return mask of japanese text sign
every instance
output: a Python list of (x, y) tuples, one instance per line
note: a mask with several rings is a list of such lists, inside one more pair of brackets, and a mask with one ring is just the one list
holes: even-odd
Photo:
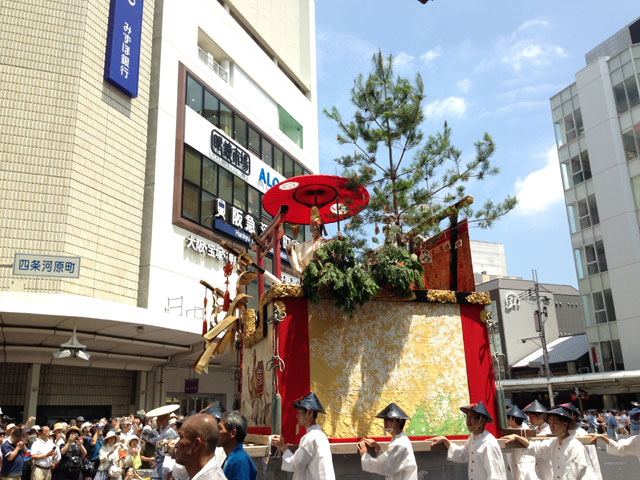
[(80, 257), (74, 257), (47, 255), (16, 253), (14, 259), (13, 274), (17, 276), (47, 277), (64, 278), (79, 278), (80, 264)]
[(104, 78), (132, 98), (138, 96), (138, 81), (142, 24), (143, 0), (111, 0), (107, 38), (107, 47), (105, 57), (105, 67)]

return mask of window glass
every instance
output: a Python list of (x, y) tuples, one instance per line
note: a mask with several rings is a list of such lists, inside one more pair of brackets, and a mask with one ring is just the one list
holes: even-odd
[(220, 102), (220, 128), (227, 136), (232, 137), (232, 126), (233, 122), (232, 113), (228, 106), (227, 106), (222, 102)]
[(625, 155), (627, 160), (631, 160), (637, 156), (637, 149), (635, 141), (633, 129), (630, 129), (622, 133), (623, 149), (624, 147)]
[(217, 171), (218, 167), (213, 161), (208, 158), (204, 157), (202, 167), (202, 188), (214, 195), (218, 194), (217, 193)]
[(596, 225), (599, 224), (599, 216), (596, 201), (595, 195), (589, 195), (587, 198), (590, 215), (592, 225)]
[(219, 168), (218, 178), (218, 196), (224, 200), (228, 204), (233, 204), (233, 174), (227, 170), (223, 168)]
[(571, 158), (571, 162), (572, 178), (574, 185), (578, 184), (584, 181), (584, 177), (583, 177), (581, 165), (579, 156)]
[(585, 258), (587, 265), (587, 270), (589, 275), (593, 275), (598, 273), (598, 268), (596, 256), (595, 249), (594, 245), (587, 245), (584, 247), (585, 253)]
[(578, 210), (580, 226), (580, 229), (584, 229), (591, 226), (591, 222), (590, 220), (588, 207), (586, 198), (578, 201)]
[(184, 178), (195, 184), (199, 186), (200, 184), (200, 170), (201, 158), (200, 154), (196, 151), (190, 148), (185, 148)]
[(617, 113), (620, 114), (626, 112), (628, 109), (627, 101), (626, 99), (623, 82), (616, 84), (613, 88), (614, 97), (616, 105)]
[(262, 138), (262, 143), (261, 147), (262, 155), (262, 161), (269, 166), (272, 167), (273, 163), (273, 157), (272, 152), (273, 146), (266, 138)]
[(614, 363), (612, 351), (610, 341), (606, 341), (604, 342), (600, 342), (602, 361), (604, 371), (614, 371), (615, 368)]
[(199, 191), (198, 187), (192, 185), (184, 180), (183, 185), (182, 212), (182, 216), (189, 219), (197, 222), (199, 219), (199, 213), (198, 209), (199, 205)]
[(599, 272), (605, 272), (608, 270), (607, 266), (606, 259), (603, 242), (598, 240), (595, 244), (596, 256), (597, 256), (598, 266)]
[(200, 223), (204, 226), (209, 228), (213, 228), (213, 224), (215, 213), (215, 204), (216, 200), (214, 196), (210, 194), (205, 191), (202, 191), (201, 205), (200, 218)]
[(568, 163), (564, 162), (565, 163), (561, 163), (561, 175), (563, 183), (564, 190), (571, 188), (572, 184), (569, 178), (569, 174), (568, 171), (569, 167)]
[(195, 111), (201, 115), (203, 109), (202, 105), (203, 99), (203, 89), (202, 85), (190, 76), (188, 74), (187, 79), (187, 83), (186, 104)]
[(293, 176), (297, 176), (302, 175), (302, 168), (298, 163), (294, 161), (293, 168), (294, 166), (293, 172)]
[(611, 322), (616, 321), (616, 317), (614, 304), (611, 289), (604, 289), (603, 292), (604, 300), (608, 321)]
[(564, 118), (565, 124), (565, 128), (567, 141), (569, 141), (576, 138), (577, 136), (573, 119), (573, 115), (571, 114)]
[(218, 126), (218, 117), (219, 101), (217, 97), (207, 90), (204, 90), (204, 108), (203, 115), (208, 121), (214, 125)]
[(253, 127), (249, 126), (248, 129), (248, 147), (260, 157), (261, 152), (260, 145), (260, 135)]
[(612, 340), (611, 343), (613, 356), (616, 370), (624, 370), (624, 364), (621, 349), (620, 340)]
[(293, 173), (293, 162), (292, 158), (285, 154), (284, 157), (284, 175), (286, 178), (290, 178), (294, 176)]
[(582, 261), (581, 250), (579, 249), (574, 249), (574, 253), (575, 261), (578, 277), (579, 279), (584, 278), (584, 270)]
[(635, 76), (626, 79), (624, 82), (629, 104), (629, 109), (633, 108), (639, 104), (640, 104), (640, 98), (638, 93), (638, 89), (636, 83)]
[(574, 116), (576, 129), (578, 135), (582, 135), (584, 132), (583, 120), (582, 119), (581, 112), (580, 108), (577, 108), (574, 112)]
[(601, 291), (593, 292), (592, 295), (594, 305), (594, 309), (596, 318), (596, 322), (599, 324), (605, 323), (607, 322), (607, 318), (603, 296)]
[(568, 205), (567, 208), (569, 223), (571, 233), (576, 233), (577, 229), (576, 223), (575, 212), (575, 205)]
[(592, 176), (590, 166), (589, 156), (587, 151), (584, 151), (580, 153), (580, 156), (583, 175), (585, 181), (591, 178)]
[(246, 184), (241, 178), (234, 176), (234, 193), (233, 191), (234, 199), (233, 204), (237, 207), (246, 212)]
[(259, 191), (249, 185), (247, 186), (248, 192), (248, 205), (247, 212), (256, 218), (260, 218), (260, 198)]
[(590, 300), (588, 295), (582, 295), (581, 297), (584, 314), (586, 321), (586, 326), (591, 326), (595, 325)]
[(562, 121), (558, 121), (554, 122), (554, 128), (556, 139), (556, 141), (558, 148), (562, 146), (566, 143), (566, 139), (564, 127), (564, 122)]
[(281, 175), (283, 175), (284, 170), (283, 165), (283, 154), (281, 150), (277, 147), (275, 145), (273, 151), (274, 152), (273, 163), (273, 168)]
[(247, 125), (245, 121), (240, 117), (238, 115), (234, 115), (234, 133), (233, 137), (241, 146), (246, 147), (247, 143)]
[(303, 128), (285, 109), (278, 105), (279, 123), (279, 127), (282, 132), (286, 135), (295, 143), (301, 148), (303, 148)]

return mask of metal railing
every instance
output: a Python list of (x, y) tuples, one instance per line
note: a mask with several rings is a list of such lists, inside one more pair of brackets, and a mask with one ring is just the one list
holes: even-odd
[(228, 72), (218, 63), (213, 59), (212, 55), (207, 52), (198, 46), (198, 51), (200, 59), (211, 69), (226, 82), (228, 83)]

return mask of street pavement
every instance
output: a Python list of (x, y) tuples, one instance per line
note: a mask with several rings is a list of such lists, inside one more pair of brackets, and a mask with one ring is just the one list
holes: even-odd
[[(600, 464), (602, 476), (603, 480), (631, 479), (639, 477), (638, 472), (640, 469), (640, 463), (637, 456), (618, 457), (607, 454), (606, 451), (601, 449), (602, 442), (598, 441), (598, 457)], [(626, 438), (626, 436), (622, 436), (619, 438)]]

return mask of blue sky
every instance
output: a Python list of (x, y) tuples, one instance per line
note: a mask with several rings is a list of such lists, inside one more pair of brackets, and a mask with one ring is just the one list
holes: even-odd
[(340, 173), (340, 167), (332, 160), (344, 152), (335, 140), (337, 129), (321, 112), (334, 104), (346, 119), (352, 112), (348, 95), (357, 74), (370, 72), (371, 55), (378, 50), (395, 56), (395, 73), (413, 79), (417, 71), (422, 75), (426, 92), (424, 134), (436, 133), (446, 119), (452, 128), (454, 144), (468, 156), (473, 156), (473, 144), (486, 130), (498, 146), (492, 162), (501, 169), (499, 175), (469, 187), (468, 191), (480, 206), (486, 198), (502, 199), (508, 194), (517, 195), (521, 203), (516, 210), (487, 230), (471, 229), (471, 239), (505, 244), (508, 275), (531, 278), (531, 269), (536, 268), (542, 282), (577, 285), (554, 137), (549, 98), (575, 81), (575, 73), (585, 66), (584, 54), (640, 15), (640, 5), (637, 0), (593, 1), (523, 1), (434, 0), (423, 5), (416, 0), (316, 0), (317, 68), (319, 112), (320, 169), (322, 173)]

